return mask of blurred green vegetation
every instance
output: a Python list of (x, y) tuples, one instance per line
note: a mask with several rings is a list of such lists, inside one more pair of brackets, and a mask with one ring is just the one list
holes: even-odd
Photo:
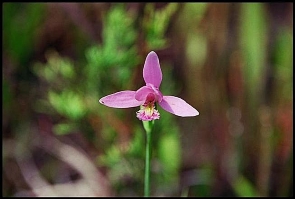
[[(153, 136), (151, 188), (153, 196), (293, 196), (293, 161), (292, 123), (293, 91), (293, 40), (292, 3), (275, 4), (267, 3), (113, 3), (3, 3), (3, 10), (2, 96), (3, 102), (3, 171), (3, 196), (24, 196), (23, 190), (35, 187), (28, 187), (24, 171), (16, 166), (24, 146), (31, 150), (39, 170), (50, 183), (70, 182), (79, 177), (62, 175), (60, 173), (73, 173), (72, 169), (63, 166), (50, 157), (46, 156), (35, 144), (53, 147), (52, 151), (56, 150), (50, 140), (44, 139), (49, 135), (84, 151), (106, 178), (110, 186), (110, 196), (143, 196), (145, 148), (145, 134), (141, 122), (135, 116), (138, 108), (124, 109), (112, 109), (101, 105), (98, 101), (101, 97), (122, 90), (136, 90), (143, 85), (142, 70), (145, 58), (151, 50), (158, 54), (163, 74), (161, 90), (164, 95), (173, 95), (183, 98), (200, 112), (199, 116), (192, 118), (179, 118), (159, 108), (161, 119), (156, 121)], [(26, 164), (18, 164), (20, 168), (27, 168)], [(86, 28), (89, 34), (81, 34)]]
[(44, 11), (45, 7), (44, 4), (38, 3), (32, 5), (28, 4), (22, 4), (6, 3), (3, 9), (3, 27), (5, 27), (5, 31), (3, 33), (3, 41), (5, 48), (6, 52), (11, 56), (14, 61), (20, 61), (19, 67), (24, 66), (32, 54), (34, 47), (32, 44), (34, 40), (37, 35), (37, 31), (36, 30), (42, 21), (44, 15)]

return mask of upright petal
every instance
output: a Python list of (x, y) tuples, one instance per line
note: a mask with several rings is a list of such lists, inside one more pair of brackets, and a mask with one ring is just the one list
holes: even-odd
[(159, 104), (163, 109), (169, 112), (178, 116), (186, 117), (195, 116), (199, 115), (199, 112), (194, 108), (182, 99), (174, 96), (163, 96), (163, 99)]
[(100, 103), (109, 107), (118, 108), (125, 108), (136, 107), (141, 105), (145, 102), (143, 101), (139, 101), (135, 99), (135, 95), (136, 91), (131, 91), (125, 90), (127, 91), (122, 91), (111, 94), (104, 97), (99, 100)]
[(151, 51), (147, 56), (145, 62), (143, 70), (143, 77), (146, 83), (148, 84), (148, 83), (152, 84), (156, 87), (159, 88), (160, 85), (162, 80), (162, 72), (160, 66), (159, 60), (157, 54), (153, 51)]

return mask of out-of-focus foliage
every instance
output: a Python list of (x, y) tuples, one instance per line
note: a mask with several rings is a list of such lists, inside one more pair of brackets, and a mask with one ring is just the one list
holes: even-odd
[[(151, 187), (153, 196), (293, 196), (292, 108), (293, 104), (293, 37), (292, 4), (236, 3), (114, 3), (3, 3), (3, 73), (2, 88), (3, 110), (3, 196), (75, 195), (116, 196), (143, 196), (145, 148), (145, 133), (141, 122), (135, 117), (139, 107), (127, 109), (114, 109), (101, 105), (98, 101), (101, 97), (122, 90), (135, 90), (143, 86), (142, 70), (146, 56), (150, 51), (155, 51), (159, 56), (163, 77), (161, 89), (164, 95), (180, 96), (197, 109), (201, 115), (191, 118), (177, 117), (158, 107), (161, 117), (156, 121), (152, 138)], [(94, 178), (97, 173), (100, 177)]]
[[(243, 4), (241, 7), (241, 20), (243, 20), (241, 27), (240, 34), (241, 48), (244, 55), (244, 65), (243, 69), (244, 79), (246, 85), (249, 93), (249, 95), (260, 95), (263, 85), (264, 80), (263, 75), (265, 71), (267, 40), (267, 31), (265, 15), (265, 10), (262, 4), (256, 3), (258, 4)], [(258, 98), (250, 97), (251, 100)]]
[(36, 30), (40, 24), (44, 15), (44, 11), (45, 7), (44, 4), (37, 3), (32, 6), (29, 4), (23, 4), (5, 3), (3, 8), (3, 27), (5, 27), (3, 34), (3, 45), (6, 51), (13, 59), (18, 61), (24, 64), (27, 62), (33, 51), (34, 47), (32, 44), (38, 32)]
[(238, 177), (234, 183), (233, 187), (237, 195), (237, 196), (244, 197), (253, 197), (257, 196), (257, 194), (254, 187), (253, 186), (245, 177), (241, 176), (239, 178)]
[(104, 18), (102, 37), (103, 41), (101, 45), (97, 45), (92, 47), (86, 51), (87, 65), (83, 70), (87, 78), (86, 82), (88, 91), (97, 92), (96, 100), (99, 96), (106, 95), (112, 89), (119, 89), (123, 88), (126, 89), (130, 82), (128, 82), (135, 67), (139, 60), (137, 56), (135, 43), (138, 31), (134, 27), (134, 16), (129, 16), (121, 5), (110, 10)]
[(145, 10), (145, 15), (143, 21), (144, 33), (145, 31), (147, 44), (149, 49), (160, 49), (166, 47), (167, 47), (167, 42), (165, 37), (165, 33), (169, 24), (170, 20), (170, 19), (177, 9), (178, 5), (177, 3), (171, 3), (161, 10), (157, 11), (155, 11), (154, 4), (151, 4), (151, 3), (146, 5)]
[(280, 83), (280, 85), (278, 85), (278, 93), (279, 91), (278, 97), (282, 95), (284, 99), (291, 100), (293, 99), (291, 93), (293, 93), (293, 68), (289, 66), (291, 65), (289, 64), (293, 64), (293, 46), (289, 44), (294, 42), (293, 41), (293, 36), (291, 32), (287, 29), (283, 28), (278, 34), (275, 44), (274, 53), (274, 65), (278, 75), (275, 77), (279, 79), (277, 79)]

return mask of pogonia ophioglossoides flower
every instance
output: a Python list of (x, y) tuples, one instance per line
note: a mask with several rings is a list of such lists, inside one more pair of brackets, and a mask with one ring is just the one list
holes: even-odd
[(159, 60), (157, 54), (152, 50), (147, 56), (145, 62), (143, 70), (143, 77), (146, 85), (140, 88), (136, 91), (127, 90), (114, 93), (101, 98), (99, 101), (100, 103), (109, 107), (118, 108), (127, 108), (141, 106), (141, 109), (137, 112), (137, 116), (140, 120), (147, 121), (155, 120), (160, 118), (160, 115), (158, 111), (155, 107), (156, 102), (165, 110), (175, 115), (183, 117), (197, 116), (200, 113), (194, 108), (182, 99), (174, 96), (165, 96), (161, 93), (159, 89), (162, 79), (162, 72), (160, 66)]

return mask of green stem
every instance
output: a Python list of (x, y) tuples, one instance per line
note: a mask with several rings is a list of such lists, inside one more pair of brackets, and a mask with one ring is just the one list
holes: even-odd
[(144, 195), (145, 197), (149, 197), (150, 195), (150, 168), (151, 162), (150, 164), (151, 158), (151, 148), (152, 148), (151, 144), (151, 139), (152, 131), (154, 123), (154, 120), (150, 121), (143, 121), (143, 125), (146, 132), (146, 154), (145, 169), (145, 173), (144, 190)]

